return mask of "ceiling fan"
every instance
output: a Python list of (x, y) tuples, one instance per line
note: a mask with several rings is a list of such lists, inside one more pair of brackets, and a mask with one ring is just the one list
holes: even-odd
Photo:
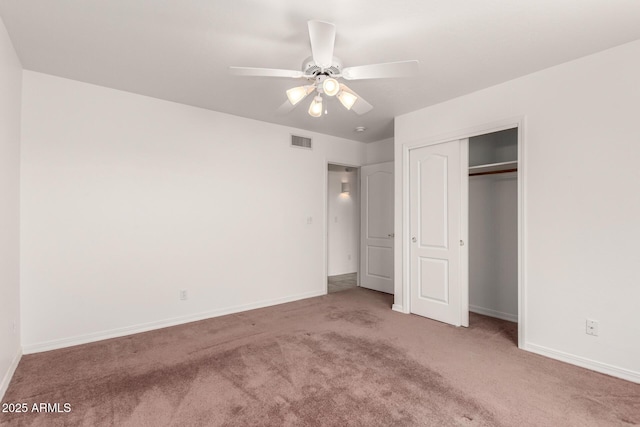
[(301, 71), (295, 70), (243, 67), (229, 67), (231, 73), (241, 76), (274, 77), (285, 77), (306, 79), (308, 84), (292, 88), (286, 91), (287, 101), (278, 109), (278, 113), (287, 113), (309, 95), (316, 92), (307, 112), (313, 117), (321, 117), (323, 113), (323, 95), (330, 97), (335, 96), (347, 110), (351, 110), (360, 115), (368, 112), (374, 107), (366, 101), (338, 79), (353, 80), (403, 77), (412, 76), (418, 74), (418, 60), (412, 60), (342, 68), (341, 60), (333, 56), (335, 37), (335, 25), (330, 23), (312, 20), (308, 21), (308, 25), (312, 56), (304, 60)]

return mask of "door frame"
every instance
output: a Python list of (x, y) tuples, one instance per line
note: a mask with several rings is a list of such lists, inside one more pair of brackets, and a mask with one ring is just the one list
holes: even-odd
[[(513, 128), (518, 128), (518, 169), (517, 173), (518, 187), (518, 322), (518, 348), (524, 348), (526, 331), (526, 265), (525, 261), (526, 237), (526, 224), (525, 211), (526, 191), (525, 122), (526, 116), (518, 116), (457, 131), (444, 135), (423, 138), (404, 144), (400, 147), (401, 159), (396, 159), (396, 164), (401, 161), (402, 173), (396, 180), (396, 194), (401, 198), (401, 215), (397, 215), (399, 209), (396, 209), (395, 234), (400, 237), (395, 253), (396, 275), (395, 279), (396, 289), (393, 310), (405, 313), (411, 313), (410, 300), (410, 231), (409, 158), (410, 150), (419, 148), (463, 139)], [(465, 293), (464, 298), (468, 301), (468, 286)], [(401, 185), (398, 193), (398, 178)]]
[(347, 164), (343, 162), (326, 160), (324, 172), (324, 184), (323, 197), (324, 208), (323, 213), (324, 217), (322, 222), (323, 224), (323, 243), (324, 247), (323, 251), (324, 263), (324, 282), (323, 289), (325, 294), (328, 294), (328, 270), (329, 252), (328, 240), (329, 222), (330, 218), (329, 214), (328, 191), (329, 165), (334, 165), (352, 168), (356, 171), (356, 185), (358, 186), (357, 197), (354, 201), (356, 206), (358, 222), (357, 227), (357, 253), (354, 255), (357, 261), (356, 266), (356, 283), (359, 288), (360, 284), (360, 254), (361, 250), (360, 219), (360, 196), (361, 166), (359, 165)]

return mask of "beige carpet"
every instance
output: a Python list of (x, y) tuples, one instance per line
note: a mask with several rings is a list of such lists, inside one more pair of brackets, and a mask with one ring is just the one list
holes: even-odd
[(515, 324), (472, 314), (470, 328), (457, 328), (412, 315), (391, 312), (391, 296), (358, 288), (338, 293), (268, 308), (66, 349), (23, 357), (3, 402), (50, 403), (70, 403), (71, 413), (0, 414), (0, 425), (173, 426), (211, 425), (240, 426), (270, 425), (277, 426), (413, 426), (620, 426), (640, 424), (640, 386), (516, 349)]

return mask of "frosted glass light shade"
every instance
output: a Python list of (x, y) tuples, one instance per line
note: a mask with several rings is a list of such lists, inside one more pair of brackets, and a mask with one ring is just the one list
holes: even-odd
[(330, 78), (328, 78), (323, 81), (322, 85), (323, 91), (327, 96), (334, 96), (339, 92), (340, 88), (339, 84), (336, 79)]
[(350, 110), (358, 98), (357, 96), (349, 92), (343, 90), (339, 92), (337, 96), (340, 101), (344, 107)]
[(304, 99), (309, 93), (308, 86), (302, 86), (298, 87), (294, 87), (286, 91), (287, 97), (291, 104), (295, 105)]
[(322, 97), (320, 96), (315, 96), (314, 99), (310, 105), (308, 112), (312, 117), (321, 117), (322, 115)]

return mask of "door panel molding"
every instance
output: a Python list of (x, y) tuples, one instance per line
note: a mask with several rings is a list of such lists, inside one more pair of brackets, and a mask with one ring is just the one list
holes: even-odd
[[(423, 217), (426, 212), (425, 222), (418, 225), (419, 229), (417, 233), (420, 237), (418, 242), (421, 247), (427, 247), (448, 249), (448, 178), (449, 166), (447, 157), (437, 154), (427, 156), (422, 160), (418, 161), (418, 180), (428, 185), (421, 186), (421, 190), (419, 195), (420, 199), (442, 199), (442, 203), (445, 207), (444, 211), (438, 212), (433, 211), (427, 212), (422, 211), (423, 206), (418, 203), (418, 216)], [(428, 243), (431, 237), (434, 240)]]
[[(428, 257), (419, 257), (418, 271), (418, 275), (420, 282), (418, 287), (420, 291), (418, 298), (448, 305), (449, 303), (449, 278), (448, 276), (449, 264), (448, 260)], [(422, 286), (436, 283), (442, 283), (444, 286), (439, 289), (435, 288), (430, 290), (431, 295), (427, 295), (425, 291), (426, 286)], [(425, 275), (425, 271), (428, 266), (427, 261), (434, 267), (439, 267), (439, 271), (434, 271), (434, 268), (429, 269), (431, 274)], [(440, 296), (435, 296), (436, 290)]]

